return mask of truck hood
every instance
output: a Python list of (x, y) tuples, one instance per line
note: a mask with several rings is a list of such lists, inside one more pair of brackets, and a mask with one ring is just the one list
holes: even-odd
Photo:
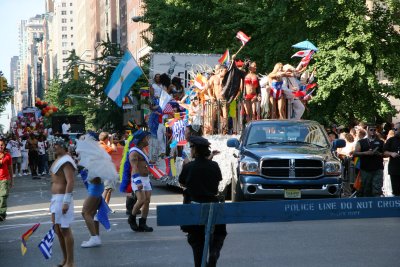
[(303, 145), (299, 146), (285, 145), (270, 145), (265, 147), (257, 148), (244, 148), (242, 155), (250, 157), (258, 160), (258, 161), (262, 158), (295, 158), (293, 159), (299, 158), (303, 159), (307, 158), (312, 159), (326, 160), (333, 157), (329, 148), (321, 148), (313, 146)]

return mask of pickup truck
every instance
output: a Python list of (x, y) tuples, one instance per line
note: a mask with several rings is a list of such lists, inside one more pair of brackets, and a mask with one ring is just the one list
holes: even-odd
[(293, 199), (300, 198), (311, 198), (340, 197), (342, 189), (342, 164), (332, 151), (338, 147), (344, 147), (344, 140), (340, 140), (331, 144), (323, 127), (315, 121), (303, 120), (261, 120), (248, 123), (239, 139), (232, 138), (227, 141), (227, 147), (237, 148), (238, 152), (235, 156), (237, 160), (231, 168), (231, 191), (232, 201), (238, 201), (277, 198)]

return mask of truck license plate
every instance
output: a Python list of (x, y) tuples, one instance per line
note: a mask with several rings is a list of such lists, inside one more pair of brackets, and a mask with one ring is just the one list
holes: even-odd
[(301, 198), (301, 191), (298, 189), (285, 189), (284, 192), (284, 198)]

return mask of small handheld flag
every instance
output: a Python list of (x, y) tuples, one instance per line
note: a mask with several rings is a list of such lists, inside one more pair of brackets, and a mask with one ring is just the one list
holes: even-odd
[(50, 259), (52, 255), (52, 247), (55, 236), (54, 226), (53, 226), (41, 241), (38, 246), (40, 250), (45, 258), (46, 259)]
[(246, 45), (246, 44), (251, 38), (241, 31), (237, 32), (236, 38), (237, 38), (242, 42), (242, 46)]
[(230, 59), (229, 51), (228, 48), (218, 61), (221, 65), (229, 65), (229, 61)]
[(121, 61), (113, 73), (109, 82), (106, 88), (105, 87), (105, 92), (109, 98), (110, 98), (120, 107), (122, 107), (122, 104), (125, 97), (129, 92), (132, 86), (143, 73), (142, 69), (140, 67), (129, 51), (127, 50), (124, 55)]
[(149, 171), (151, 172), (155, 179), (159, 179), (163, 177), (164, 176), (166, 176), (166, 173), (160, 169), (155, 165), (150, 165), (149, 167)]
[(302, 50), (300, 51), (299, 51), (292, 55), (291, 58), (296, 57), (304, 57), (308, 55), (311, 51), (312, 50)]
[(21, 242), (22, 240), (21, 247), (21, 252), (23, 256), (24, 256), (27, 250), (26, 242), (30, 237), (38, 228), (40, 225), (40, 223), (38, 223), (33, 226), (26, 232), (21, 236)]

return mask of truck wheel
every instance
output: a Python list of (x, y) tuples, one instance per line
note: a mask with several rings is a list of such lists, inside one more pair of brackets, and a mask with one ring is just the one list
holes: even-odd
[(237, 180), (232, 179), (231, 188), (232, 202), (240, 202), (244, 200), (244, 196), (241, 188), (240, 185)]

